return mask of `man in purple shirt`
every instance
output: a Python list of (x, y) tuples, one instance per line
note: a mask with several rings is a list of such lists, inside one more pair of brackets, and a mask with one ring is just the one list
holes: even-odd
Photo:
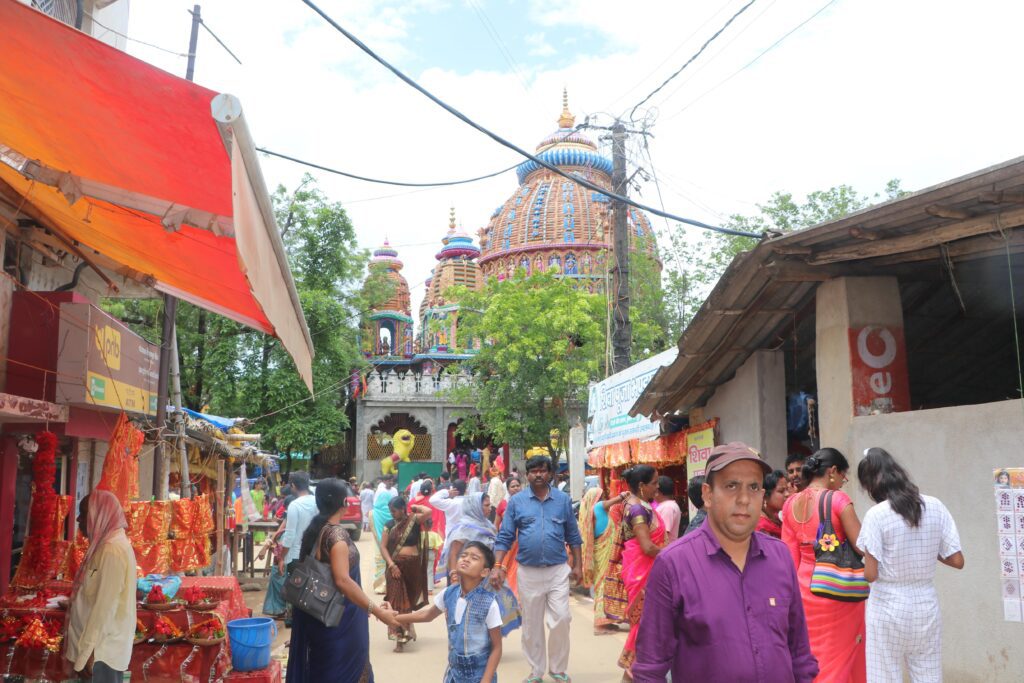
[(656, 558), (649, 577), (637, 641), (636, 661), (631, 669), (635, 683), (662, 683), (670, 670), (674, 682), (701, 681), (707, 683), (810, 683), (818, 673), (818, 663), (811, 653), (796, 572), (788, 550), (780, 540), (754, 532), (763, 506), (763, 476), (772, 470), (754, 449), (738, 441), (714, 448), (707, 462), (703, 495), (708, 516), (701, 528), (663, 549)]

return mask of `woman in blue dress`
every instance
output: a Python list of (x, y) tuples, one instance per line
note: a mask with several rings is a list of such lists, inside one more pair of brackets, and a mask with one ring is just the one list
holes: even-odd
[(394, 612), (373, 603), (361, 588), (359, 553), (346, 530), (340, 526), (346, 500), (351, 494), (348, 485), (340, 479), (324, 479), (317, 485), (315, 496), (319, 514), (315, 516), (303, 536), (299, 559), (304, 559), (311, 553), (317, 553), (317, 558), (330, 563), (336, 586), (346, 598), (344, 613), (338, 626), (329, 627), (298, 608), (294, 609), (286, 683), (373, 683), (374, 679), (369, 657), (369, 633), (368, 614), (391, 626), (398, 626)]

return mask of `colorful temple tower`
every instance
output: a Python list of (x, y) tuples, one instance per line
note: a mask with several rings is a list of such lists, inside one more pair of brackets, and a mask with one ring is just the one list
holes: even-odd
[(449, 300), (447, 296), (449, 289), (455, 286), (463, 286), (476, 291), (482, 287), (483, 279), (480, 268), (476, 261), (480, 251), (470, 236), (456, 227), (455, 211), (452, 207), (449, 218), (449, 229), (442, 241), (442, 248), (435, 256), (438, 262), (426, 284), (426, 293), (420, 308), (420, 341), (422, 350), (426, 353), (462, 353), (471, 352), (479, 347), (479, 340), (463, 339), (458, 335), (458, 322), (460, 307), (457, 301)]
[[(523, 268), (528, 274), (555, 268), (566, 277), (579, 279), (581, 285), (593, 292), (603, 291), (610, 277), (607, 272), (612, 244), (611, 202), (607, 195), (584, 188), (532, 161), (527, 161), (517, 167), (519, 189), (493, 213), (487, 226), (480, 231), (481, 254), (479, 264), (484, 276), (503, 279)], [(574, 130), (576, 117), (569, 111), (567, 94), (563, 91), (563, 109), (558, 121), (559, 129), (540, 142), (534, 154), (542, 160), (568, 173), (578, 175), (603, 188), (611, 189), (612, 161), (600, 153), (596, 144), (581, 132)], [(630, 208), (628, 218), (632, 249), (657, 261), (656, 242), (649, 220), (643, 212)]]
[(382, 272), (394, 285), (394, 290), (389, 300), (382, 305), (372, 309), (369, 317), (370, 325), (367, 337), (369, 353), (374, 356), (400, 356), (411, 357), (414, 352), (414, 321), (411, 315), (410, 287), (401, 272), (403, 264), (398, 258), (398, 254), (385, 239), (384, 244), (375, 251), (369, 265), (371, 271)]

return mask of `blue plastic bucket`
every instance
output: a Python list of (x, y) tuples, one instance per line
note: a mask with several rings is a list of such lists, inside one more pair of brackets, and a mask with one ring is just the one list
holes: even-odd
[(233, 669), (240, 671), (250, 671), (263, 669), (269, 666), (271, 654), (271, 646), (277, 634), (277, 628), (273, 619), (264, 617), (231, 620), (227, 624), (227, 628), (231, 651)]

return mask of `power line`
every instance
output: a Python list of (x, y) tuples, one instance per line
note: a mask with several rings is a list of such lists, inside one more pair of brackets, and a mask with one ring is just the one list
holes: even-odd
[(396, 186), (426, 188), (458, 185), (471, 183), (494, 177), (515, 169), (520, 164), (516, 164), (488, 174), (466, 179), (428, 183), (422, 183), (386, 180), (368, 177), (328, 167), (260, 147), (256, 147), (257, 151), (294, 162), (299, 164), (326, 172), (361, 181)]
[[(730, 2), (727, 0), (725, 3), (673, 49), (658, 65), (639, 81), (628, 90), (619, 96), (609, 104), (606, 108), (610, 109), (614, 105), (635, 91), (649, 78), (653, 76), (666, 64), (693, 38), (716, 17), (726, 9)], [(616, 117), (608, 115), (612, 118)]]
[(201, 16), (196, 16), (192, 10), (187, 10), (189, 14), (195, 16), (199, 23), (215, 40), (239, 65), (243, 65), (240, 60), (227, 46), (207, 25)]
[(661, 102), (662, 107), (669, 100), (681, 91), (703, 71), (709, 67), (714, 61), (727, 51), (729, 47), (738, 40), (762, 17), (774, 6), (776, 0), (771, 0), (761, 9), (760, 13), (755, 16), (726, 42), (716, 53), (710, 56), (689, 72), (689, 76), (681, 81), (674, 90), (667, 94)]
[(535, 156), (472, 120), (428, 91), (376, 53), (359, 39), (344, 28), (322, 10), (311, 0), (301, 0), (340, 33), (371, 57), (394, 74), (400, 79), (452, 115), (496, 142), (516, 152), (540, 166), (581, 186), (636, 208), (686, 224), (712, 231), (760, 239), (762, 235), (710, 225), (702, 222), (668, 213), (639, 203), (611, 191), (576, 175), (570, 174)]
[(749, 2), (732, 15), (719, 30), (715, 33), (675, 72), (671, 75), (660, 85), (634, 106), (630, 112), (630, 120), (632, 121), (635, 113), (638, 108), (649, 100), (675, 78), (703, 53), (708, 46), (716, 39), (741, 15), (757, 1), (755, 0), (749, 0)]
[(516, 76), (526, 93), (529, 94), (529, 86), (525, 79), (522, 75), (514, 58), (486, 13), (482, 5), (475, 0), (468, 0), (468, 3), (477, 15), (487, 32), (489, 33), (509, 67)]
[(705, 97), (754, 64), (762, 57), (783, 42), (784, 40), (814, 19), (838, 0), (830, 0), (810, 16), (785, 34), (753, 59), (742, 67), (690, 102), (681, 109), (670, 116), (665, 120), (670, 120), (678, 116), (694, 105)]
[(175, 50), (169, 49), (131, 37), (99, 22), (90, 12), (82, 10), (84, 14), (89, 17), (91, 21), (105, 30), (113, 34), (126, 40), (150, 47), (178, 57), (182, 57), (187, 58), (191, 56), (187, 53), (181, 53)]

